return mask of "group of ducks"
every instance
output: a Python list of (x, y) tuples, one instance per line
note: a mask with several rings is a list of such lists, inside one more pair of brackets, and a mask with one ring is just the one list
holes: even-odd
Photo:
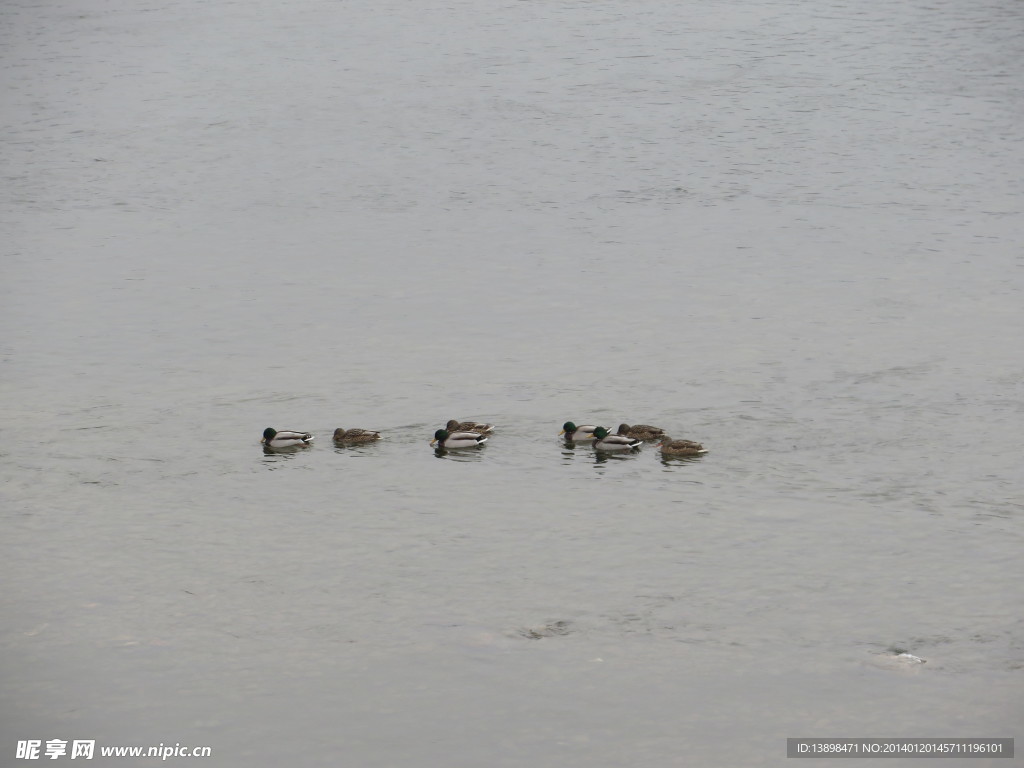
[[(564, 435), (566, 443), (591, 442), (596, 451), (633, 451), (646, 442), (657, 441), (662, 454), (670, 456), (698, 456), (708, 452), (700, 443), (688, 440), (672, 440), (663, 429), (648, 425), (636, 425), (620, 424), (616, 433), (611, 433), (604, 426), (592, 425), (577, 426), (574, 422), (566, 422), (559, 435)], [(436, 431), (430, 444), (444, 450), (475, 448), (485, 443), (494, 429), (494, 425), (469, 421), (458, 421), (453, 419), (447, 422), (446, 427)], [(276, 449), (308, 446), (315, 438), (311, 433), (288, 430), (278, 430), (268, 427), (263, 434), (262, 443), (269, 448)], [(371, 442), (382, 439), (379, 431), (354, 428), (346, 430), (339, 428), (334, 431), (333, 439), (336, 444), (351, 444)]]

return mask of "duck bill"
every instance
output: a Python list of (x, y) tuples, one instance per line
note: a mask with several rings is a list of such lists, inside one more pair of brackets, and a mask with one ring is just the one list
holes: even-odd
[(438, 440), (434, 439), (430, 441), (430, 445), (433, 446), (438, 442), (436, 441)]

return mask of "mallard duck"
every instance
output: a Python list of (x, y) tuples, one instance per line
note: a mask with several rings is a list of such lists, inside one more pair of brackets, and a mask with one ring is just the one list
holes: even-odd
[(380, 433), (377, 431), (355, 428), (347, 430), (338, 427), (334, 432), (333, 439), (336, 442), (356, 443), (357, 442), (368, 442), (382, 439)]
[(445, 429), (438, 429), (435, 433), (434, 439), (431, 441), (431, 445), (438, 444), (438, 449), (455, 449), (476, 447), (487, 441), (488, 437), (477, 433), (469, 432), (450, 432)]
[(643, 440), (655, 440), (662, 439), (665, 434), (663, 429), (649, 425), (640, 424), (631, 426), (624, 423), (618, 426), (617, 434)]
[(614, 450), (629, 450), (638, 447), (642, 445), (642, 441), (638, 439), (616, 434), (610, 434), (606, 428), (599, 426), (594, 428), (593, 436), (594, 440), (593, 447), (597, 450), (609, 451)]
[(447, 422), (446, 429), (449, 433), (464, 432), (471, 432), (479, 434), (491, 434), (495, 427), (491, 424), (480, 423), (472, 421), (466, 421), (462, 422), (452, 419)]
[(594, 439), (594, 434), (595, 426), (591, 425), (578, 426), (570, 421), (564, 424), (560, 435), (564, 435), (566, 440), (570, 442), (579, 442)]
[(658, 445), (663, 455), (676, 456), (695, 456), (707, 453), (707, 450), (698, 442), (687, 440), (673, 440), (666, 435)]
[(269, 427), (264, 430), (262, 442), (268, 447), (273, 448), (283, 448), (299, 446), (307, 446), (315, 439), (312, 434), (304, 432), (285, 430), (278, 431)]

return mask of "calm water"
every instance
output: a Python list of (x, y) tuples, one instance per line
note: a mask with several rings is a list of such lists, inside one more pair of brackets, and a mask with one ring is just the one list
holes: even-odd
[[(1019, 737), (1024, 715), (1022, 339), (1024, 196), (1024, 6), (1014, 0), (901, 2), (876, 7), (795, 0), (588, 2), (160, 2), (11, 0), (0, 7), (4, 241), (0, 298), (3, 668), (0, 762), (13, 761), (18, 739), (95, 739), (98, 745), (211, 745), (210, 766), (784, 766), (786, 737)], [(700, 461), (663, 461), (653, 447), (611, 459), (557, 440), (566, 421), (653, 423), (710, 448)], [(482, 451), (437, 457), (427, 444), (433, 430), (451, 417), (491, 420), (500, 428)], [(266, 456), (257, 441), (266, 426), (314, 431), (314, 448)], [(386, 441), (339, 450), (329, 440), (335, 426), (383, 429)]]

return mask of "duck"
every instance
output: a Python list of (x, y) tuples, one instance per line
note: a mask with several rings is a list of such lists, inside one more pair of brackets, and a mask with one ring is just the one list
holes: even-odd
[(665, 432), (663, 429), (649, 425), (641, 424), (631, 426), (627, 424), (623, 423), (618, 426), (617, 434), (639, 439), (642, 440), (658, 440), (664, 438)]
[(594, 440), (593, 447), (597, 450), (611, 451), (612, 450), (630, 450), (642, 445), (642, 441), (638, 439), (616, 434), (610, 434), (606, 428), (602, 426), (598, 426), (594, 428), (593, 436)]
[(434, 438), (431, 442), (432, 447), (436, 442), (439, 449), (455, 449), (476, 447), (488, 441), (488, 436), (472, 432), (450, 432), (445, 429), (438, 429), (435, 433)]
[(474, 421), (460, 421), (452, 419), (448, 421), (445, 429), (450, 433), (461, 432), (471, 432), (481, 434), (490, 434), (495, 430), (492, 424), (479, 423)]
[(669, 436), (664, 436), (658, 445), (661, 449), (662, 455), (675, 456), (695, 456), (702, 455), (708, 452), (700, 443), (688, 440), (672, 440)]
[(355, 428), (346, 430), (339, 427), (333, 432), (333, 441), (338, 442), (353, 443), (374, 441), (382, 439), (379, 431), (370, 430)]
[(270, 448), (284, 448), (300, 446), (308, 446), (315, 438), (311, 433), (289, 430), (284, 430), (278, 431), (273, 428), (269, 427), (264, 430), (261, 442)]
[(594, 438), (594, 431), (596, 427), (593, 425), (576, 426), (573, 422), (569, 421), (564, 423), (560, 435), (564, 435), (566, 440), (570, 442), (576, 442), (590, 440)]

